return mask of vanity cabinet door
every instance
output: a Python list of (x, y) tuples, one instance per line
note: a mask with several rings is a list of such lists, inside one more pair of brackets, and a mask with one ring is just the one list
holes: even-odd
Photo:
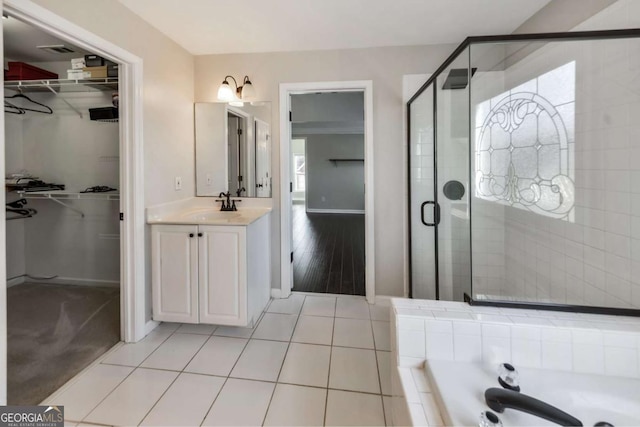
[(153, 301), (153, 320), (160, 321), (191, 323), (198, 323), (198, 227), (193, 225), (153, 225), (152, 230), (152, 279)]
[(199, 226), (199, 249), (199, 318), (201, 323), (246, 326), (247, 322), (246, 249), (246, 228), (241, 226)]

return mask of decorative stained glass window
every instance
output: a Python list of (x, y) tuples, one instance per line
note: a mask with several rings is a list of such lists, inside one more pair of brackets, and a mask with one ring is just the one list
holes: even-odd
[(475, 153), (476, 197), (504, 204), (554, 218), (572, 220), (574, 203), (574, 152), (575, 138), (574, 134), (575, 110), (575, 62), (571, 62), (537, 77), (521, 85), (476, 105), (476, 149)]

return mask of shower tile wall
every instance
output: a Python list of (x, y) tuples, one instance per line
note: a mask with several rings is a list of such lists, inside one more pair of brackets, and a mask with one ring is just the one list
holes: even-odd
[[(479, 72), (472, 84), (472, 105), (477, 106), (481, 102), (575, 60), (575, 150), (567, 160), (575, 188), (575, 202), (572, 210), (563, 220), (477, 197), (472, 199), (473, 229), (473, 264), (474, 294), (486, 294), (508, 299), (546, 301), (573, 304), (640, 308), (640, 77), (640, 39), (551, 43), (538, 49), (525, 58), (507, 66), (504, 71)], [(638, 7), (625, 0), (616, 4), (584, 25), (585, 29), (606, 28), (606, 21), (612, 21)], [(505, 82), (496, 88), (487, 82)], [(564, 116), (565, 123), (570, 134), (571, 128)]]

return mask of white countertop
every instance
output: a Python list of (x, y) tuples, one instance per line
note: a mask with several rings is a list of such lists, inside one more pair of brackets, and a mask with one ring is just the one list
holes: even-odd
[(233, 198), (238, 206), (238, 211), (224, 212), (220, 211), (220, 203), (214, 202), (215, 198), (205, 197), (192, 197), (171, 202), (147, 207), (146, 212), (146, 223), (151, 224), (210, 225), (247, 226), (272, 211), (272, 199)]
[(219, 208), (200, 208), (162, 214), (149, 215), (147, 219), (147, 223), (152, 224), (186, 224), (209, 225), (236, 225), (245, 226), (250, 224), (271, 211), (271, 208), (240, 208), (236, 211), (226, 212), (220, 211)]

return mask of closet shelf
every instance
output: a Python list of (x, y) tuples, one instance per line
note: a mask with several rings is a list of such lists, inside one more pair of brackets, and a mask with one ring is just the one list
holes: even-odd
[(50, 191), (35, 191), (33, 192), (17, 191), (20, 197), (27, 199), (48, 199), (85, 200), (119, 200), (120, 196), (118, 192), (88, 193), (84, 193), (61, 190), (54, 190)]
[(110, 192), (98, 193), (83, 193), (60, 190), (54, 191), (38, 191), (32, 192), (18, 191), (17, 193), (22, 197), (26, 199), (46, 199), (61, 205), (70, 210), (79, 214), (82, 218), (86, 217), (83, 211), (66, 203), (65, 201), (70, 200), (119, 200), (119, 193)]
[(111, 78), (99, 78), (76, 80), (59, 79), (53, 80), (33, 80), (11, 81), (5, 81), (4, 84), (5, 89), (17, 90), (25, 93), (32, 92), (54, 92), (58, 93), (108, 91), (118, 91), (118, 77)]

